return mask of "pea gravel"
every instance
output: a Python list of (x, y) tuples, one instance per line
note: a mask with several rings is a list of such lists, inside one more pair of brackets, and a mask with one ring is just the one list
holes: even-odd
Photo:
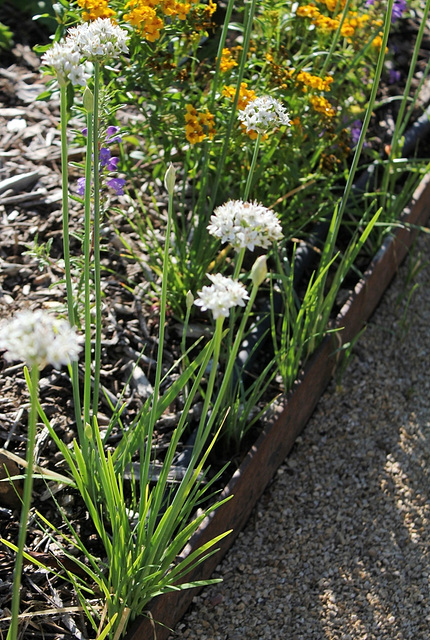
[(430, 236), (421, 236), (411, 257), (403, 266), (356, 347), (339, 385), (332, 381), (305, 430), (259, 502), (247, 524), (214, 576), (224, 578), (222, 583), (205, 589), (195, 600), (188, 614), (178, 625), (170, 639), (205, 640), (428, 640), (430, 636), (430, 375), (430, 266), (425, 262), (430, 250)]

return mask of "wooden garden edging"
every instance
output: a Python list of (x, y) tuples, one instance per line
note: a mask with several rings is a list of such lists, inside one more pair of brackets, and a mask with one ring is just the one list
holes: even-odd
[[(208, 579), (246, 523), (253, 508), (280, 465), (290, 451), (296, 439), (305, 426), (334, 372), (340, 347), (354, 338), (374, 311), (419, 231), (409, 229), (410, 225), (424, 226), (430, 216), (430, 174), (422, 180), (414, 194), (411, 207), (404, 215), (403, 221), (407, 223), (408, 227), (397, 228), (392, 236), (388, 237), (337, 317), (335, 326), (343, 329), (328, 335), (308, 363), (302, 375), (292, 391), (278, 407), (276, 417), (263, 431), (221, 494), (220, 499), (233, 494), (232, 499), (206, 518), (183, 552), (182, 557), (226, 530), (233, 529), (232, 533), (219, 543), (219, 551), (187, 575), (187, 581)], [(166, 640), (170, 633), (185, 613), (198, 590), (190, 589), (170, 593), (155, 598), (149, 605), (149, 617), (142, 616), (132, 624), (125, 640)]]

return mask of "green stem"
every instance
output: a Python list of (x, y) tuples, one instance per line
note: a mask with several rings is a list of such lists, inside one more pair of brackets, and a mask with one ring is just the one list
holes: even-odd
[[(71, 326), (75, 326), (76, 322), (72, 281), (72, 274), (70, 254), (69, 217), (68, 167), (67, 123), (68, 119), (67, 100), (67, 85), (61, 84), (60, 91), (61, 155), (62, 191), (62, 211), (63, 253), (65, 274), (68, 317)], [(78, 362), (73, 362), (71, 368), (71, 375), (75, 414), (75, 418), (77, 423), (78, 432), (81, 436), (83, 432), (82, 426), (81, 405), (79, 386), (79, 381)]]
[[(230, 116), (227, 127), (220, 156), (217, 162), (217, 169), (211, 190), (210, 200), (208, 208), (203, 214), (200, 214), (200, 207), (203, 201), (202, 198), (206, 198), (208, 182), (207, 181), (208, 174), (204, 172), (204, 178), (207, 184), (203, 184), (196, 208), (199, 212), (199, 220), (195, 232), (195, 239), (193, 244), (196, 248), (195, 259), (198, 265), (204, 262), (204, 253), (206, 245), (201, 239), (206, 232), (207, 220), (214, 208), (221, 179), (230, 143), (231, 134), (234, 124), (237, 120), (237, 106), (239, 98), (240, 88), (244, 75), (252, 28), (253, 21), (256, 7), (256, 0), (251, 0), (251, 3), (246, 3), (244, 25), (243, 46), (237, 74), (236, 92), (232, 103)], [(219, 48), (219, 59), (223, 49)], [(206, 172), (206, 163), (203, 171)]]
[(93, 232), (94, 253), (93, 256), (94, 270), (95, 314), (94, 376), (93, 403), (93, 415), (97, 415), (98, 409), (100, 386), (101, 350), (101, 333), (102, 325), (101, 308), (102, 304), (101, 299), (101, 276), (100, 253), (100, 187), (99, 164), (99, 133), (98, 129), (99, 99), (100, 64), (97, 60), (94, 64), (94, 100), (93, 123), (93, 159), (94, 193)]
[(389, 165), (384, 173), (381, 190), (384, 200), (383, 205), (389, 192), (394, 198), (395, 196), (393, 191), (394, 185), (389, 183), (393, 172), (393, 162), (397, 159), (399, 142), (407, 120), (404, 124), (404, 117), (407, 105), (410, 98), (410, 92), (412, 81), (413, 80), (421, 43), (427, 23), (427, 20), (430, 9), (430, 0), (427, 0), (413, 52), (408, 75), (402, 99), (396, 121), (394, 132), (392, 138), (391, 150), (389, 156)]
[[(226, 368), (224, 373), (219, 391), (213, 406), (212, 411), (206, 425), (204, 436), (211, 430), (215, 421), (216, 420), (226, 393), (231, 384), (231, 379), (236, 360), (237, 353), (242, 343), (245, 328), (255, 300), (259, 286), (253, 285), (249, 299), (236, 334), (234, 342), (230, 350)], [(207, 417), (205, 413), (202, 413), (202, 419), (206, 420)]]
[(61, 85), (60, 90), (61, 145), (62, 192), (63, 241), (63, 251), (65, 271), (65, 275), (67, 298), (68, 318), (71, 326), (75, 326), (74, 300), (72, 284), (71, 271), (69, 231), (69, 204), (68, 181), (68, 159), (67, 136), (67, 121), (68, 117), (67, 106), (67, 90), (66, 86)]
[(211, 199), (209, 207), (210, 212), (213, 210), (221, 177), (223, 174), (224, 166), (230, 141), (230, 137), (233, 126), (237, 119), (237, 106), (239, 98), (240, 88), (243, 78), (247, 59), (256, 5), (256, 0), (252, 0), (246, 6), (245, 26), (243, 38), (243, 47), (237, 75), (236, 93), (231, 108), (231, 112), (220, 157), (217, 164), (217, 172), (215, 178), (214, 185), (212, 189)]
[[(189, 358), (187, 354), (186, 344), (187, 332), (191, 313), (192, 303), (189, 305), (187, 301), (186, 314), (182, 334), (181, 344), (182, 364), (182, 370), (185, 370), (189, 365)], [(186, 383), (183, 390), (184, 396), (185, 401), (188, 396), (189, 385)]]
[(91, 196), (92, 186), (91, 182), (92, 164), (92, 141), (93, 121), (92, 114), (90, 111), (87, 115), (87, 142), (85, 172), (85, 210), (84, 233), (84, 299), (85, 345), (84, 409), (84, 424), (90, 424), (91, 388), (91, 367), (92, 363), (91, 334), (92, 327), (91, 310), (91, 280), (90, 276), (91, 266)]
[(245, 187), (243, 200), (245, 203), (248, 199), (252, 183), (252, 180), (256, 165), (257, 162), (258, 152), (261, 140), (261, 133), (258, 133), (257, 138), (255, 143), (253, 155), (250, 168), (248, 175), (247, 181)]
[(216, 65), (214, 77), (209, 103), (209, 110), (212, 112), (218, 88), (218, 83), (220, 75), (220, 66), (222, 54), (223, 49), (225, 46), (228, 30), (230, 25), (230, 21), (234, 5), (234, 0), (229, 0), (227, 6), (222, 29), (218, 46), (216, 61)]
[[(157, 358), (155, 377), (149, 421), (146, 447), (151, 447), (153, 433), (157, 417), (157, 411), (159, 399), (160, 386), (162, 371), (164, 345), (165, 325), (167, 298), (167, 292), (169, 260), (170, 237), (173, 215), (173, 192), (169, 192), (168, 209), (168, 215), (163, 260), (163, 271), (160, 303), (159, 336)], [(146, 455), (145, 446), (141, 446), (141, 467), (142, 471), (141, 476), (142, 481), (140, 486), (144, 487), (149, 474), (150, 455)]]
[[(346, 4), (342, 11), (340, 20), (339, 25), (337, 29), (331, 42), (331, 45), (328, 53), (324, 61), (323, 66), (320, 73), (320, 77), (323, 77), (326, 73), (329, 65), (331, 61), (339, 40), (341, 36), (341, 32), (344, 22), (349, 11), (351, 0), (347, 0)], [(337, 14), (341, 3), (338, 1), (335, 11), (335, 14)]]
[[(220, 67), (222, 51), (225, 45), (230, 21), (234, 4), (234, 0), (229, 0), (227, 7), (217, 52), (215, 72), (213, 77), (211, 93), (209, 98), (208, 107), (209, 112), (213, 113), (216, 95), (220, 77)], [(207, 194), (209, 185), (209, 179), (208, 181), (210, 158), (209, 144), (205, 140), (203, 148), (201, 186), (196, 207), (199, 212), (207, 198)]]
[(353, 184), (359, 160), (364, 143), (365, 137), (372, 114), (379, 86), (380, 79), (384, 64), (385, 54), (390, 29), (391, 19), (391, 14), (394, 0), (388, 0), (388, 5), (386, 14), (381, 47), (373, 80), (371, 93), (363, 122), (359, 140), (357, 144), (346, 184), (339, 208), (338, 213), (339, 218), (341, 219), (348, 201)]
[(218, 366), (221, 347), (224, 320), (225, 320), (224, 316), (220, 316), (216, 320), (214, 338), (214, 347), (212, 359), (210, 366), (210, 373), (202, 412), (203, 420), (200, 421), (195, 443), (197, 447), (203, 432), (207, 433), (207, 429), (204, 428), (209, 411), (218, 370)]
[(245, 254), (246, 248), (242, 248), (236, 255), (235, 266), (233, 277), (234, 279), (238, 279), (239, 277)]
[(20, 522), (17, 551), (13, 579), (12, 603), (11, 608), (11, 623), (6, 640), (16, 640), (18, 633), (18, 625), (20, 598), (20, 591), (25, 544), (27, 534), (28, 518), (31, 506), (31, 502), (33, 482), (33, 469), (37, 419), (38, 390), (39, 374), (38, 366), (34, 365), (31, 369), (30, 404), (30, 410), (28, 426), (28, 436), (26, 457), (27, 465), (24, 483)]

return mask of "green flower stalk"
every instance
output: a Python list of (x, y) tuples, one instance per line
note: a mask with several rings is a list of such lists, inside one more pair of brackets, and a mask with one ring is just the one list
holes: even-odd
[[(147, 441), (147, 446), (151, 446), (152, 438), (157, 418), (157, 413), (159, 400), (164, 344), (167, 297), (167, 284), (168, 278), (164, 275), (162, 282), (160, 304), (159, 333), (159, 337), (157, 359), (155, 378), (153, 389), (152, 403), (150, 411)], [(170, 239), (173, 213), (173, 205), (175, 178), (175, 170), (171, 163), (166, 172), (164, 182), (168, 195), (168, 216), (163, 261), (163, 273), (165, 274), (169, 264)], [(150, 456), (146, 455), (145, 446), (141, 446), (140, 450), (141, 456), (141, 486), (144, 486), (146, 478), (149, 477)], [(144, 498), (140, 503), (141, 517), (146, 506)]]
[(258, 152), (262, 136), (265, 136), (270, 131), (283, 126), (290, 126), (290, 120), (289, 116), (281, 102), (270, 96), (260, 96), (248, 103), (246, 107), (238, 112), (238, 118), (245, 127), (247, 132), (254, 131), (258, 133), (255, 144), (253, 155), (244, 193), (244, 201), (248, 200), (253, 176), (257, 162)]
[[(70, 324), (74, 326), (76, 322), (75, 313), (75, 304), (73, 291), (71, 261), (70, 256), (69, 211), (67, 127), (68, 118), (67, 97), (67, 88), (69, 83), (75, 86), (85, 85), (89, 77), (85, 70), (85, 66), (81, 64), (81, 54), (72, 40), (68, 39), (58, 43), (54, 43), (51, 49), (42, 56), (41, 64), (54, 70), (60, 89), (61, 154), (62, 182), (62, 215), (63, 237), (63, 248), (68, 316)], [(73, 362), (71, 371), (75, 412), (78, 430), (81, 437), (83, 433), (79, 387), (79, 377), (77, 363)]]
[[(194, 303), (203, 310), (211, 310), (216, 323), (214, 339), (215, 344), (211, 366), (211, 371), (202, 414), (202, 418), (196, 439), (196, 446), (207, 437), (219, 416), (219, 412), (226, 394), (230, 386), (236, 358), (244, 336), (246, 327), (259, 287), (265, 279), (267, 272), (264, 256), (259, 256), (251, 271), (252, 288), (250, 295), (246, 290), (237, 280), (225, 277), (220, 274), (208, 275), (213, 284), (202, 289)], [(223, 322), (237, 306), (244, 307), (239, 326), (236, 332), (234, 340), (228, 350), (229, 355), (218, 393), (209, 414), (213, 393), (214, 382), (218, 366), (222, 335)]]
[[(67, 159), (67, 96), (66, 92), (68, 83), (86, 86), (90, 77), (86, 67), (86, 62), (92, 62), (94, 70), (94, 92), (87, 87), (84, 92), (83, 101), (87, 114), (87, 156), (86, 167), (84, 255), (85, 309), (85, 333), (86, 339), (85, 350), (84, 417), (85, 425), (90, 422), (92, 357), (91, 342), (92, 321), (90, 304), (91, 286), (90, 270), (94, 270), (95, 310), (94, 386), (92, 400), (92, 410), (94, 416), (98, 410), (101, 345), (100, 208), (98, 107), (99, 101), (100, 67), (107, 60), (128, 52), (126, 31), (107, 19), (100, 18), (92, 22), (81, 24), (69, 30), (66, 39), (54, 45), (42, 58), (42, 64), (54, 70), (60, 87), (61, 104), (62, 161), (63, 219), (63, 236), (68, 312), (70, 323), (75, 324), (69, 243), (68, 184)], [(72, 379), (75, 399), (75, 410), (80, 436), (83, 446), (86, 441), (85, 431), (82, 427), (77, 368), (73, 367)], [(94, 199), (93, 222), (91, 222), (91, 177), (93, 173)], [(93, 247), (91, 247), (91, 231), (93, 235)], [(91, 266), (91, 253), (93, 262)]]
[(47, 365), (51, 365), (57, 368), (77, 361), (80, 348), (80, 339), (67, 321), (54, 319), (44, 311), (24, 311), (19, 313), (11, 320), (4, 323), (0, 329), (0, 349), (6, 349), (5, 358), (9, 360), (20, 360), (25, 362), (30, 369), (31, 380), (30, 393), (30, 409), (28, 425), (28, 435), (26, 457), (27, 466), (25, 476), (18, 542), (18, 548), (14, 571), (11, 614), (11, 624), (7, 635), (8, 640), (16, 640), (18, 633), (18, 625), (21, 579), (25, 545), (27, 533), (27, 525), (31, 504), (33, 480), (34, 449), (35, 445), (38, 408), (38, 393), (39, 371)]

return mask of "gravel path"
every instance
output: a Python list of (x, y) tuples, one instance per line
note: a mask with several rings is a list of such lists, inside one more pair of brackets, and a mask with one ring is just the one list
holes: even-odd
[[(333, 381), (304, 432), (258, 504), (247, 525), (216, 572), (224, 581), (203, 591), (171, 638), (193, 640), (370, 640), (428, 640), (430, 636), (430, 296), (430, 265), (425, 263), (430, 251), (430, 236), (421, 237), (410, 261), (404, 265), (363, 334), (338, 388)], [(410, 279), (411, 270), (422, 267), (416, 278)]]

